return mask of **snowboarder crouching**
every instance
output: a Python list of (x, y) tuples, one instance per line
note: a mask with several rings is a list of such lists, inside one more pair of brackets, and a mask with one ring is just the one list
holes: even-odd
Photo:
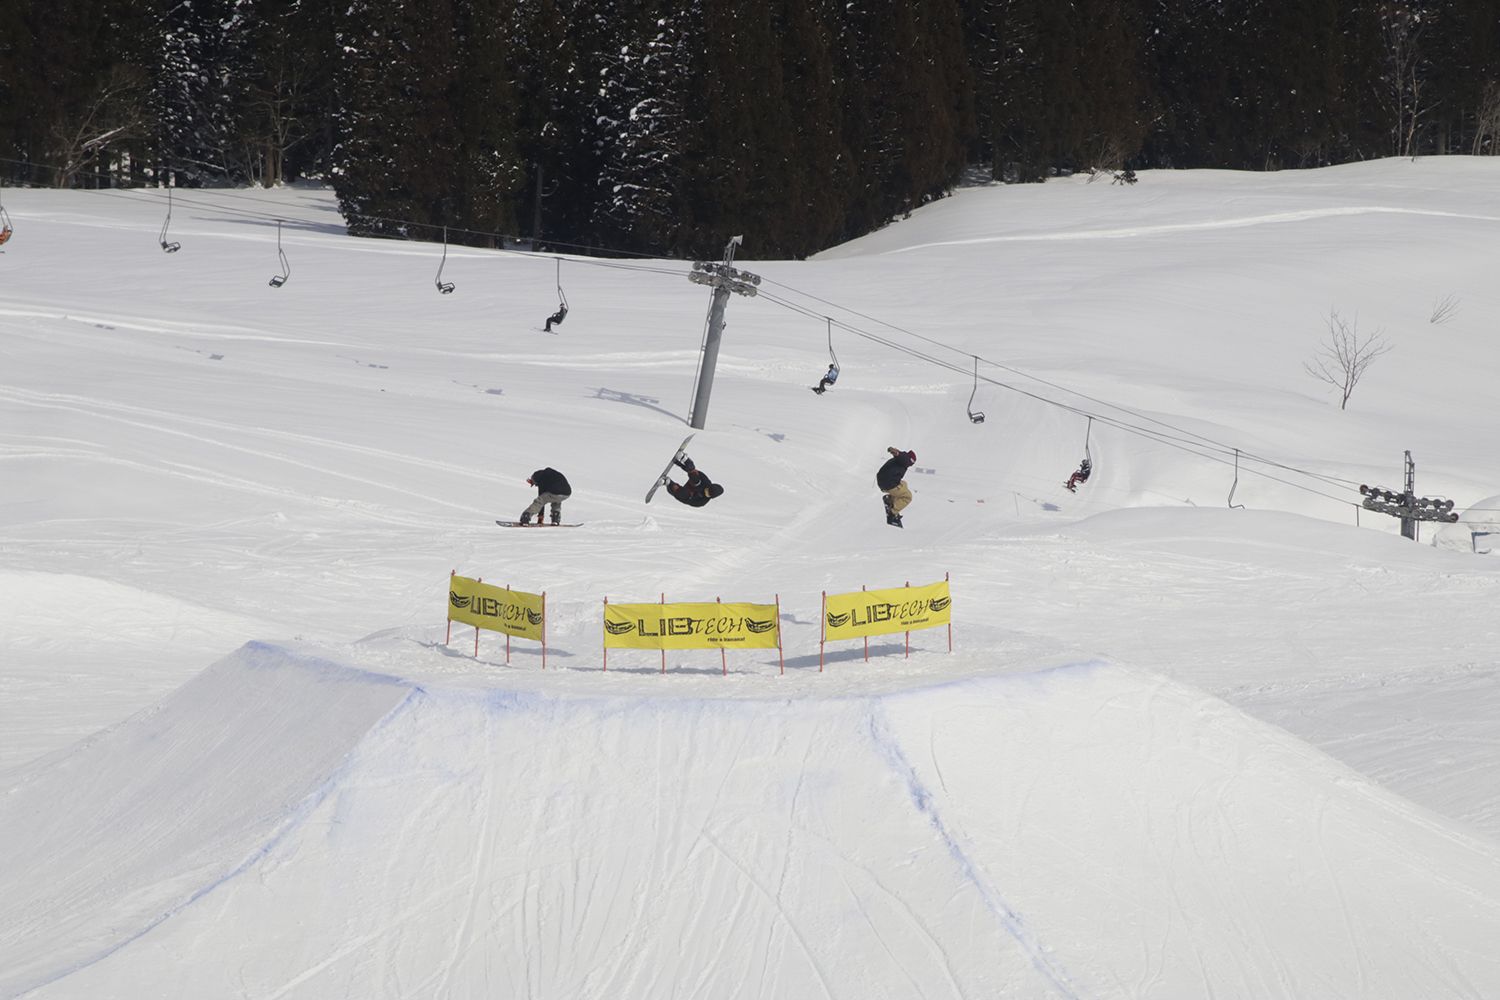
[(904, 527), (900, 513), (912, 500), (911, 492), (903, 481), (906, 470), (915, 463), (915, 451), (902, 451), (890, 446), (887, 450), (892, 456), (880, 469), (877, 474), (877, 486), (883, 491), (888, 524), (898, 527)]
[(828, 372), (822, 378), (818, 386), (812, 387), (812, 391), (818, 394), (822, 394), (837, 381), (839, 370), (836, 365), (830, 364)]
[(669, 493), (680, 502), (696, 507), (701, 507), (724, 492), (724, 487), (711, 482), (701, 471), (697, 470), (691, 458), (685, 456), (680, 460), (674, 460), (674, 464), (688, 473), (687, 483), (679, 484), (669, 479), (666, 484)]
[(530, 524), (532, 516), (536, 516), (540, 526), (543, 507), (550, 503), (551, 507), (551, 524), (556, 525), (560, 524), (560, 504), (571, 496), (571, 489), (567, 479), (559, 472), (550, 468), (544, 468), (535, 472), (527, 479), (528, 483), (537, 487), (539, 495), (522, 514), (519, 522), (522, 526)]

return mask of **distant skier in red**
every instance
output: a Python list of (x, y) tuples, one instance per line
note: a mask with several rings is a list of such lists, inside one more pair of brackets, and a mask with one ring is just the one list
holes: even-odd
[(691, 458), (684, 456), (679, 460), (674, 460), (674, 464), (688, 473), (687, 482), (682, 485), (668, 479), (666, 486), (670, 494), (681, 503), (697, 507), (701, 507), (724, 492), (724, 486), (711, 482), (701, 471), (697, 470)]
[(570, 497), (571, 493), (570, 485), (563, 474), (551, 468), (545, 468), (535, 472), (527, 479), (528, 483), (537, 487), (539, 495), (522, 514), (519, 523), (528, 526), (533, 516), (537, 516), (539, 526), (543, 507), (550, 503), (551, 507), (551, 525), (560, 525), (560, 510), (562, 502)]
[(888, 451), (892, 457), (881, 467), (877, 474), (877, 484), (883, 493), (888, 525), (904, 527), (900, 512), (912, 501), (912, 494), (904, 482), (904, 474), (915, 462), (915, 451), (902, 451), (890, 446)]

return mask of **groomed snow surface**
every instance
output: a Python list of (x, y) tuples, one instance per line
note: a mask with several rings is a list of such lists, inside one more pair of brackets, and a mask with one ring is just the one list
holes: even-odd
[[(1500, 996), (1500, 533), (1500, 441), (1494, 409), (1500, 364), (1500, 161), (1441, 157), (1276, 174), (1146, 172), (1131, 189), (1073, 178), (1027, 187), (975, 186), (810, 262), (748, 262), (766, 295), (733, 301), (707, 425), (689, 451), (726, 494), (702, 511), (640, 497), (683, 435), (707, 295), (680, 262), (565, 262), (570, 314), (554, 337), (537, 329), (556, 305), (552, 260), (450, 247), (442, 297), (431, 286), (441, 248), (345, 238), (328, 191), (181, 191), (173, 207), (174, 255), (159, 251), (160, 191), (5, 191), (15, 228), (0, 273), (0, 998), (1459, 997)], [(601, 668), (601, 600), (653, 601), (781, 599), (786, 671), (763, 652), (668, 654), (619, 651)], [(931, 582), (952, 574), (954, 628), (870, 640), (818, 648), (819, 593)], [(459, 627), (445, 644), (444, 583), (450, 571), (549, 595), (547, 670), (535, 644)], [(826, 396), (808, 393), (828, 361), (824, 315), (958, 365), (1002, 362), (981, 372), (1046, 399), (1168, 432), (1191, 452), (1096, 421), (1088, 439), (1096, 473), (1074, 496), (1060, 485), (1083, 457), (1085, 418), (1022, 393), (982, 383), (967, 420), (971, 378), (834, 328), (842, 379)], [(1306, 373), (1331, 308), (1390, 341), (1345, 409)], [(1419, 493), (1451, 497), (1462, 521), (1407, 542), (1389, 517), (1355, 510), (1358, 483), (1400, 488), (1404, 449), (1417, 459)], [(525, 476), (549, 464), (572, 480), (568, 531), (499, 529), (531, 499)], [(891, 444), (918, 452), (904, 530), (886, 527), (872, 476)], [(1206, 459), (1204, 438), (1291, 468)], [(292, 279), (271, 289), (279, 215)]]

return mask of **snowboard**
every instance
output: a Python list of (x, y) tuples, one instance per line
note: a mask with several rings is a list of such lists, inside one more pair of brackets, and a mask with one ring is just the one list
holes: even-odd
[(695, 435), (694, 433), (685, 438), (671, 460), (667, 464), (663, 471), (646, 495), (645, 502), (650, 503), (659, 488), (668, 481), (668, 475), (673, 465), (685, 455), (685, 448)]
[(555, 524), (537, 522), (524, 524), (517, 521), (496, 520), (496, 524), (500, 526), (511, 527), (578, 527), (583, 526), (583, 522), (572, 524)]

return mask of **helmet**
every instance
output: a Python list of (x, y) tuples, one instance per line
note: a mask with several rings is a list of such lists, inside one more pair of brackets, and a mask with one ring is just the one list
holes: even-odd
[(716, 498), (724, 493), (724, 486), (717, 484), (713, 484), (708, 488), (707, 493), (710, 498)]
[(914, 451), (908, 451), (907, 456), (911, 464), (914, 464), (916, 460), (916, 456)]

